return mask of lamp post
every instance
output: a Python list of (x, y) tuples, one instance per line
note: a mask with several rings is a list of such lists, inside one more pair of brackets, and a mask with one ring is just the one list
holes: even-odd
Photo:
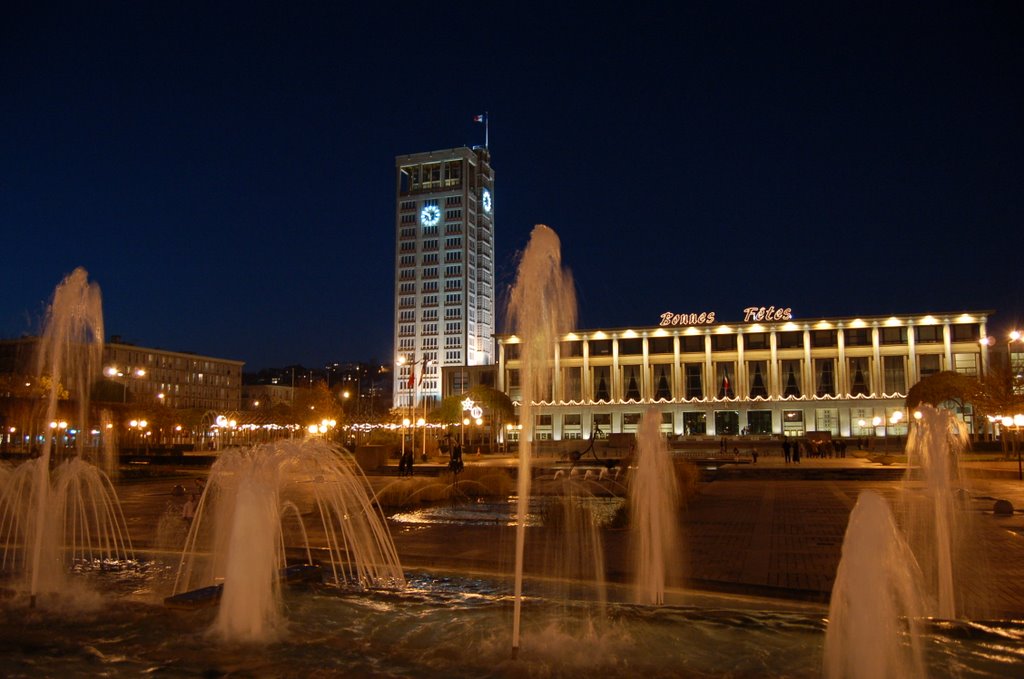
[(147, 420), (143, 419), (140, 420), (134, 419), (129, 422), (129, 431), (134, 430), (136, 447), (138, 447), (138, 439), (141, 437), (146, 444), (145, 450), (148, 454), (148, 439), (145, 437), (149, 434), (146, 430), (149, 424)]
[[(873, 431), (874, 435), (877, 439), (878, 433), (878, 427), (884, 424), (884, 420), (882, 417), (876, 416), (872, 418)], [(882, 441), (882, 446), (883, 452), (886, 448), (885, 443), (885, 430), (883, 426)]]
[(422, 437), (421, 458), (425, 461), (427, 457), (426, 439), (427, 433), (426, 421), (424, 417), (422, 417), (417, 420), (416, 425), (422, 428)]
[(139, 368), (132, 370), (127, 368), (123, 371), (117, 369), (116, 366), (110, 366), (104, 369), (104, 374), (109, 378), (119, 378), (114, 381), (120, 381), (122, 388), (122, 402), (126, 404), (127, 386), (128, 377), (131, 376), (138, 378), (143, 378), (146, 374), (145, 369)]
[(992, 415), (988, 416), (990, 423), (999, 425), (1004, 429), (1012, 431), (1014, 437), (1010, 439), (1011, 448), (1008, 452), (1012, 454), (1015, 447), (1018, 460), (1018, 480), (1024, 480), (1024, 466), (1022, 462), (1019, 437), (1021, 428), (1024, 427), (1024, 414), (1019, 413), (1012, 415)]
[[(1006, 343), (1006, 369), (1007, 387), (1006, 400), (1012, 402), (1021, 392), (1017, 380), (1020, 376), (1013, 360), (1013, 344), (1018, 343), (1024, 343), (1024, 333), (1015, 329), (1008, 333)], [(1017, 443), (1019, 459), (1019, 427), (1024, 424), (1024, 420), (1017, 422), (1018, 415), (997, 415), (988, 417), (990, 423), (1014, 429), (1015, 436), (1011, 441)], [(995, 346), (996, 338), (989, 336), (980, 339), (979, 343), (984, 346)], [(1019, 467), (1019, 478), (1024, 477)], [(1008, 407), (1017, 407), (1013, 404)]]
[[(418, 398), (419, 386), (424, 376), (427, 366), (434, 364), (436, 361), (425, 356), (410, 363), (404, 354), (398, 357), (396, 362), (399, 366), (410, 365), (410, 378), (408, 383), (410, 391), (409, 412), (410, 419), (414, 415), (415, 403)], [(415, 379), (416, 366), (422, 364), (422, 371), (420, 380)], [(423, 399), (423, 415), (422, 419), (426, 421), (427, 401)], [(424, 429), (424, 433), (422, 454), (426, 456), (426, 433)]]
[(897, 410), (891, 415), (889, 420), (890, 424), (894, 427), (898, 426), (903, 419), (904, 415), (902, 411)]

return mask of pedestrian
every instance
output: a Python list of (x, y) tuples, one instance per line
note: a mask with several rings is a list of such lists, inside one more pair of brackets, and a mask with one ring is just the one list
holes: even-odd
[(454, 441), (450, 449), (450, 454), (449, 469), (452, 473), (457, 474), (463, 470), (464, 466), (462, 455), (462, 446), (456, 441)]
[(784, 437), (782, 445), (784, 456), (784, 462), (788, 464), (791, 462), (791, 443), (788, 437)]
[(751, 453), (752, 461), (755, 465), (757, 463), (759, 454), (756, 448), (751, 450)]
[(184, 504), (182, 508), (182, 517), (186, 523), (191, 524), (195, 516), (196, 504), (196, 496), (193, 492), (189, 497)]

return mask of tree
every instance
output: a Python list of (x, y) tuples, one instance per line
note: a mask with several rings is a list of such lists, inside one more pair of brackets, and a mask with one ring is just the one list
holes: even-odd
[(462, 402), (469, 398), (482, 408), (485, 414), (495, 423), (499, 425), (514, 418), (514, 407), (511, 400), (505, 393), (485, 385), (476, 385), (463, 394), (449, 396), (442, 401), (439, 407), (430, 413), (430, 419), (435, 422), (446, 424), (453, 424), (461, 422), (464, 416), (462, 406)]
[(954, 403), (960, 412), (964, 411), (966, 405), (975, 403), (980, 391), (979, 380), (954, 371), (943, 371), (924, 377), (909, 390), (905, 403), (908, 410), (912, 410), (922, 403), (930, 404), (937, 407), (942, 404), (948, 402)]
[(309, 388), (295, 388), (291, 419), (304, 428), (311, 424), (317, 424), (325, 420), (331, 420), (340, 421), (342, 412), (341, 407), (335, 396), (327, 387), (326, 382), (320, 381), (315, 383)]
[(1024, 379), (1011, 370), (1009, 364), (992, 365), (990, 369), (978, 382), (978, 391), (975, 403), (980, 416), (1010, 416), (1024, 413)]

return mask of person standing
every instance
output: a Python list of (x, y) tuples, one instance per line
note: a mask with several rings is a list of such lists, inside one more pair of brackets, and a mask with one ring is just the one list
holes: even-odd
[(182, 508), (182, 517), (187, 524), (191, 524), (195, 516), (196, 504), (196, 497), (194, 493), (189, 496)]
[(791, 445), (788, 437), (784, 436), (782, 445), (784, 456), (784, 462), (788, 464), (791, 462)]

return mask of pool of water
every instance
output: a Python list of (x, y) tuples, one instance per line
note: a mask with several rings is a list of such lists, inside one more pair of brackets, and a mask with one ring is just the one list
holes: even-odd
[[(225, 644), (209, 632), (216, 610), (175, 611), (161, 605), (170, 568), (154, 562), (122, 570), (78, 575), (69, 591), (42, 597), (34, 610), (19, 593), (0, 601), (0, 674), (6, 677), (124, 677), (151, 674), (167, 677), (219, 676), (300, 677), (346, 676), (429, 677), (571, 677), (586, 673), (604, 677), (701, 677), (820, 676), (826, 621), (818, 608), (773, 610), (762, 601), (692, 595), (679, 597), (688, 602), (650, 608), (620, 603), (561, 602), (528, 597), (524, 603), (521, 647), (516, 655), (511, 650), (512, 603), (506, 583), (470, 577), (440, 577), (426, 573), (409, 573), (409, 588), (400, 592), (355, 592), (324, 588), (286, 590), (284, 602), (287, 625), (276, 642), (259, 645)], [(982, 677), (1020, 676), (1024, 668), (1024, 622), (932, 624), (926, 651), (933, 676)]]

